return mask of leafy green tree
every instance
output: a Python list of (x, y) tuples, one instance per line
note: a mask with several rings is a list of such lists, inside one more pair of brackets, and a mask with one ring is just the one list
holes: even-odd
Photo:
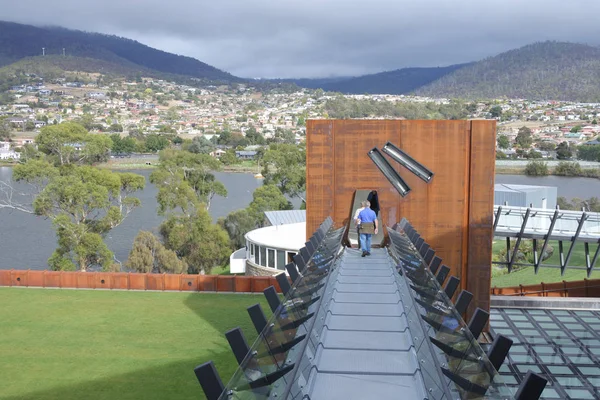
[(508, 159), (508, 155), (501, 151), (496, 151), (496, 157), (494, 157), (498, 160)]
[(217, 144), (227, 145), (230, 144), (232, 134), (231, 133), (228, 129), (223, 129), (218, 136)]
[(562, 160), (564, 160), (572, 158), (573, 154), (571, 149), (570, 149), (569, 145), (566, 141), (561, 143), (556, 147), (556, 151), (557, 159)]
[(274, 184), (280, 189), (282, 193), (293, 197), (297, 197), (304, 201), (303, 194), (306, 189), (306, 156), (305, 147), (288, 144), (273, 144), (264, 154), (262, 175), (264, 176), (264, 185)]
[(577, 125), (573, 127), (572, 127), (570, 131), (570, 132), (574, 133), (578, 133), (579, 132), (582, 130), (582, 126), (581, 125)]
[(538, 148), (543, 151), (553, 151), (556, 149), (556, 145), (552, 142), (541, 142), (538, 144)]
[(206, 154), (195, 154), (180, 150), (166, 149), (159, 154), (160, 166), (150, 175), (150, 181), (155, 184), (159, 189), (157, 200), (159, 204), (159, 213), (163, 214), (170, 210), (181, 212), (189, 216), (195, 214), (197, 208), (201, 208), (201, 203), (208, 210), (214, 195), (227, 196), (227, 191), (224, 185), (215, 178), (213, 172), (222, 170), (222, 165), (220, 161)]
[(228, 233), (231, 243), (233, 249), (237, 249), (245, 247), (245, 234), (257, 227), (257, 222), (254, 216), (246, 208), (229, 213), (225, 218), (220, 218), (217, 223)]
[(169, 141), (164, 136), (155, 134), (146, 135), (145, 144), (146, 151), (157, 152), (166, 148), (169, 146)]
[(526, 127), (520, 127), (515, 141), (518, 146), (522, 149), (527, 149), (532, 146), (533, 141), (531, 129), (530, 129)]
[(578, 147), (577, 155), (580, 160), (591, 161), (600, 161), (600, 145), (583, 145)]
[(534, 150), (535, 149), (531, 149), (527, 154), (526, 158), (531, 159), (541, 159), (542, 157), (542, 153)]
[(235, 153), (235, 149), (228, 149), (225, 153), (221, 155), (219, 159), (223, 165), (228, 166), (229, 166), (242, 163), (240, 159), (236, 157)]
[(246, 136), (245, 136), (248, 141), (249, 144), (256, 145), (264, 145), (266, 142), (264, 137), (260, 134), (257, 131), (252, 125), (246, 132)]
[(197, 136), (193, 138), (192, 143), (188, 148), (188, 152), (189, 151), (193, 153), (208, 154), (215, 150), (216, 146), (205, 137), (203, 136)]
[(254, 190), (252, 202), (249, 204), (248, 209), (249, 214), (253, 217), (258, 226), (262, 226), (265, 211), (290, 210), (293, 208), (291, 204), (278, 187), (272, 184), (266, 184)]
[(546, 163), (542, 161), (530, 161), (527, 165), (525, 169), (525, 174), (529, 176), (547, 176), (549, 173), (548, 167), (547, 163)]
[(0, 120), (0, 141), (11, 141), (13, 136), (12, 128), (10, 126), (5, 120)]
[(58, 168), (44, 160), (33, 159), (15, 167), (13, 178), (17, 181), (24, 181), (38, 188), (38, 194), (32, 204), (33, 213), (49, 218), (55, 227), (58, 239), (58, 247), (47, 261), (53, 270), (78, 270), (85, 271), (96, 265), (108, 270), (113, 265), (113, 255), (103, 241), (103, 236), (122, 222), (131, 211), (140, 205), (140, 199), (130, 196), (145, 186), (145, 177), (131, 173), (119, 173), (87, 166), (63, 166)]
[(82, 117), (78, 118), (76, 121), (79, 125), (83, 126), (87, 131), (92, 130), (95, 123), (94, 121), (94, 117), (93, 115), (86, 112), (87, 113), (84, 113)]
[(36, 138), (36, 142), (40, 151), (48, 155), (55, 160), (57, 165), (67, 165), (73, 163), (90, 163), (107, 160), (112, 145), (112, 141), (108, 136), (88, 133), (83, 126), (70, 122), (66, 122), (60, 124), (47, 126), (42, 128), (40, 133)]
[(160, 225), (160, 233), (166, 248), (172, 250), (188, 264), (188, 273), (209, 273), (213, 267), (222, 265), (227, 262), (231, 251), (230, 240), (226, 231), (221, 227), (213, 223), (207, 210), (200, 208), (194, 215), (171, 215)]
[(502, 110), (501, 106), (497, 105), (492, 107), (491, 107), (489, 111), (493, 119), (494, 118), (501, 118), (502, 116)]
[(183, 139), (179, 136), (175, 136), (172, 141), (173, 144), (179, 145), (183, 143)]
[(108, 129), (110, 133), (111, 132), (123, 132), (123, 127), (122, 125), (117, 123), (114, 123), (110, 125)]
[(497, 142), (499, 148), (502, 149), (509, 149), (510, 147), (510, 141), (507, 135), (498, 135)]
[(158, 238), (150, 232), (141, 230), (134, 240), (133, 246), (129, 254), (126, 264), (128, 268), (137, 272), (146, 273), (173, 273), (178, 274), (187, 272), (188, 267), (185, 261), (179, 259), (174, 251), (165, 248)]

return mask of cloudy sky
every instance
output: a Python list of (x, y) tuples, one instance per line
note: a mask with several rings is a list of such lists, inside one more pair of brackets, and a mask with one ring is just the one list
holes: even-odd
[(600, 24), (586, 17), (600, 14), (600, 1), (596, 0), (292, 0), (0, 0), (0, 19), (38, 25), (55, 25), (128, 37), (166, 51), (190, 56), (239, 76), (253, 78), (350, 76), (414, 66), (442, 66), (476, 60), (533, 42), (547, 40), (571, 41), (596, 45), (600, 43)]

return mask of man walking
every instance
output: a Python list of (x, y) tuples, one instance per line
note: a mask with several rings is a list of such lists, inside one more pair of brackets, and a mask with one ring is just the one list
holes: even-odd
[(378, 233), (378, 222), (377, 217), (375, 213), (370, 207), (370, 203), (367, 201), (365, 205), (365, 209), (359, 212), (358, 218), (358, 222), (360, 225), (359, 233), (360, 231), (360, 240), (362, 252), (362, 257), (370, 255), (371, 245), (371, 241), (372, 235)]
[(355, 212), (353, 219), (356, 226), (357, 238), (358, 242), (358, 246), (359, 250), (361, 248), (360, 231), (360, 222), (358, 219), (359, 213), (367, 207), (366, 205), (366, 201), (361, 201), (360, 206)]

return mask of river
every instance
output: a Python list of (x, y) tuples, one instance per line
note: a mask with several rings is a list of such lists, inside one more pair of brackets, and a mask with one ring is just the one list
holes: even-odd
[[(56, 247), (56, 237), (50, 222), (44, 218), (0, 208), (0, 269), (43, 269), (47, 267), (46, 261)], [(155, 231), (164, 218), (157, 216), (156, 187), (148, 182), (145, 189), (137, 194), (143, 205), (134, 210), (122, 224), (110, 232), (106, 241), (118, 260), (125, 261), (137, 232), (143, 230)], [(234, 210), (244, 208), (251, 202), (253, 191), (262, 184), (262, 181), (255, 179), (252, 174), (232, 173), (216, 173), (216, 178), (226, 186), (229, 195), (225, 198), (216, 195), (211, 206), (210, 213), (214, 220)], [(583, 178), (550, 177), (530, 177), (518, 175), (499, 175), (495, 178), (497, 183), (558, 186), (558, 196), (586, 198), (600, 195), (600, 180)], [(0, 166), (0, 181), (11, 181), (12, 168)], [(147, 170), (133, 171), (145, 176), (147, 180), (151, 171)], [(28, 189), (24, 186), (19, 186), (24, 192)], [(299, 205), (298, 201), (294, 201), (296, 209)]]

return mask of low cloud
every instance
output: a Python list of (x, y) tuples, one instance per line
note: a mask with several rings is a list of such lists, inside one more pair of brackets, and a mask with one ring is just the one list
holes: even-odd
[(544, 0), (502, 0), (474, 1), (424, 0), (420, 2), (397, 0), (219, 0), (102, 0), (0, 0), (1, 19), (38, 25), (55, 25), (76, 29), (120, 35), (166, 51), (190, 56), (239, 76), (268, 78), (348, 76), (416, 66), (441, 66), (477, 60), (537, 41), (554, 40), (578, 42), (596, 45), (600, 26), (584, 21), (586, 16), (600, 13), (600, 2)]

